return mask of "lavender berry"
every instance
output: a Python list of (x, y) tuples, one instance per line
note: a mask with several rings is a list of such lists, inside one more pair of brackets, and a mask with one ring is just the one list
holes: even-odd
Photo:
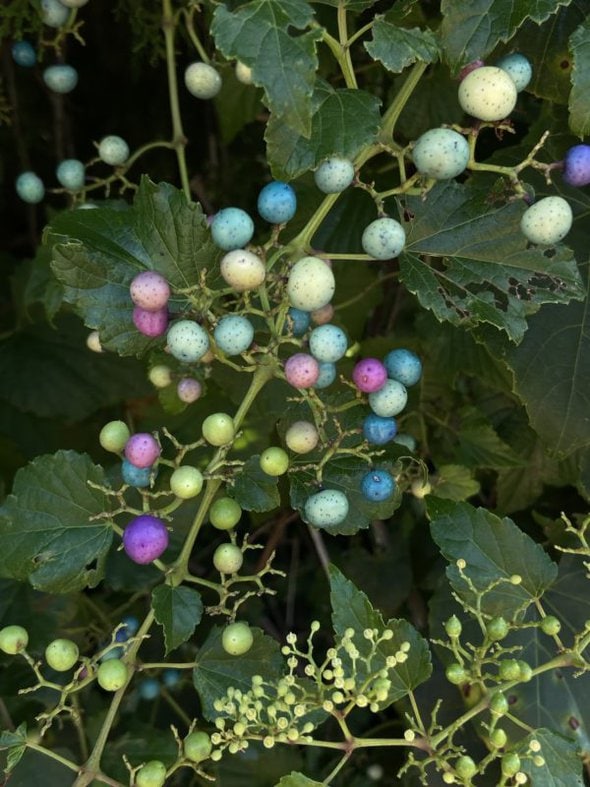
[(576, 187), (581, 187), (590, 184), (590, 145), (584, 144), (578, 144), (569, 149), (565, 155), (563, 165), (563, 181), (569, 185)]
[(125, 456), (135, 467), (144, 468), (151, 467), (159, 457), (161, 449), (155, 438), (150, 433), (136, 433), (130, 437), (125, 446)]
[(151, 338), (155, 338), (161, 336), (166, 332), (168, 324), (168, 312), (167, 307), (155, 311), (147, 310), (135, 305), (132, 316), (133, 322), (140, 333)]
[(159, 557), (166, 550), (169, 540), (168, 530), (162, 520), (150, 514), (144, 514), (133, 519), (125, 528), (123, 535), (123, 547), (128, 556), (136, 563), (144, 565), (150, 563)]
[(199, 381), (193, 378), (182, 378), (177, 385), (177, 395), (182, 402), (188, 403), (192, 403), (198, 400), (202, 392), (202, 387)]
[(358, 362), (355, 366), (352, 374), (353, 382), (360, 391), (367, 393), (373, 393), (383, 387), (387, 380), (387, 369), (381, 361), (375, 358), (367, 358)]
[(317, 383), (320, 373), (320, 369), (318, 361), (311, 355), (304, 353), (296, 353), (287, 360), (285, 364), (285, 375), (288, 382), (295, 387), (303, 389), (311, 387)]
[(169, 285), (165, 278), (155, 271), (143, 271), (133, 278), (130, 287), (130, 293), (133, 303), (137, 306), (145, 310), (155, 312), (164, 308), (167, 304), (171, 294)]

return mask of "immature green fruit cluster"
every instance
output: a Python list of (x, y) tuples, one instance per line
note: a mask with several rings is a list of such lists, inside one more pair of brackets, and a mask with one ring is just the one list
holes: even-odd
[(51, 641), (45, 651), (45, 658), (49, 666), (53, 669), (60, 672), (69, 670), (77, 663), (79, 656), (79, 650), (77, 644), (68, 639), (60, 639), (62, 638)]
[(135, 787), (163, 787), (166, 780), (166, 766), (161, 761), (153, 760), (144, 764), (136, 773), (134, 783)]
[(210, 737), (205, 731), (194, 731), (187, 736), (183, 742), (183, 751), (186, 758), (195, 763), (202, 762), (208, 758), (212, 750), (212, 745)]
[(10, 625), (0, 629), (0, 651), (8, 655), (15, 655), (26, 649), (29, 641), (29, 636), (27, 630), (21, 626), (17, 625)]
[(129, 672), (127, 665), (121, 659), (110, 659), (100, 664), (97, 671), (97, 679), (98, 683), (104, 690), (112, 692), (116, 691), (123, 687), (127, 680)]

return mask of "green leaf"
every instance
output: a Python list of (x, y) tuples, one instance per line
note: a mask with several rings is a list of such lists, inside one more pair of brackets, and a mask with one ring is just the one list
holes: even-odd
[(259, 462), (259, 454), (249, 458), (241, 469), (235, 480), (233, 488), (233, 496), (242, 509), (251, 511), (264, 512), (277, 508), (280, 503), (280, 497), (278, 489), (278, 478), (270, 476), (262, 471)]
[(559, 246), (548, 258), (546, 250), (535, 248), (527, 249), (527, 242), (520, 229), (520, 219), (526, 206), (517, 202), (491, 201), (489, 193), (476, 186), (449, 181), (437, 184), (425, 198), (409, 197), (405, 208), (412, 216), (407, 227), (407, 244), (400, 256), (400, 272), (405, 285), (416, 294), (422, 306), (433, 311), (439, 321), (447, 320), (456, 325), (473, 325), (488, 323), (506, 332), (513, 342), (521, 341), (526, 330), (526, 317), (536, 311), (543, 303), (567, 303), (573, 298), (582, 299), (584, 292), (581, 279), (571, 250)]
[(271, 115), (266, 130), (267, 153), (274, 177), (290, 179), (318, 166), (323, 159), (331, 155), (338, 155), (352, 159), (362, 149), (374, 141), (381, 121), (379, 110), (380, 100), (363, 90), (344, 89), (334, 89), (326, 83), (320, 83), (315, 89), (311, 103), (311, 134), (306, 134), (285, 124), (281, 116)]
[(223, 757), (215, 767), (216, 785), (223, 787), (244, 787), (251, 785), (258, 787), (275, 787), (278, 781), (287, 773), (296, 771), (303, 767), (303, 758), (298, 747), (290, 746), (276, 746), (272, 749), (266, 749), (260, 741), (249, 741), (249, 746), (245, 757)]
[(111, 740), (105, 750), (102, 761), (102, 765), (112, 778), (116, 778), (124, 783), (129, 780), (129, 773), (126, 767), (124, 757), (128, 758), (133, 767), (148, 761), (157, 759), (163, 762), (169, 767), (175, 762), (178, 754), (178, 747), (170, 729), (161, 729), (146, 720), (137, 717), (141, 715), (137, 713), (127, 720), (124, 730)]
[(214, 100), (216, 112), (216, 116), (220, 134), (223, 143), (228, 144), (235, 138), (246, 125), (254, 121), (264, 109), (261, 103), (261, 91), (250, 85), (243, 84), (236, 78), (234, 66), (229, 64), (217, 67), (222, 79), (222, 88)]
[(279, 643), (264, 634), (260, 629), (251, 628), (254, 638), (253, 644), (248, 652), (238, 657), (226, 653), (221, 644), (222, 627), (214, 627), (196, 655), (196, 665), (193, 672), (193, 681), (201, 700), (204, 717), (211, 721), (220, 715), (213, 707), (214, 699), (224, 697), (228, 688), (233, 687), (245, 692), (251, 689), (251, 680), (254, 675), (261, 675), (266, 682), (274, 682), (283, 673), (284, 665)]
[(501, 42), (505, 42), (512, 38), (522, 24), (529, 19), (539, 24), (555, 13), (560, 5), (567, 5), (571, 0), (443, 0), (441, 7), (443, 18), (441, 29), (442, 43), (448, 61), (455, 70), (476, 59), (485, 57)]
[(17, 729), (13, 731), (7, 730), (0, 731), (0, 750), (8, 749), (16, 746), (20, 746), (27, 743), (27, 726), (24, 722), (19, 725)]
[(71, 451), (60, 451), (55, 454), (39, 457), (17, 473), (12, 493), (0, 508), (0, 534), (2, 541), (0, 556), (0, 576), (22, 580), (28, 580), (34, 588), (53, 593), (71, 593), (86, 587), (94, 587), (103, 577), (106, 554), (112, 541), (112, 527), (105, 521), (90, 521), (109, 508), (106, 494), (88, 484), (104, 485), (105, 481), (102, 468), (92, 463), (88, 456)]
[(376, 4), (377, 0), (316, 0), (317, 3), (334, 7), (342, 6), (351, 11), (362, 11)]
[(576, 30), (570, 38), (570, 49), (573, 60), (573, 68), (571, 76), (572, 86), (569, 98), (570, 128), (581, 137), (587, 134), (590, 130), (590, 16)]
[(30, 269), (23, 294), (25, 308), (29, 310), (31, 306), (39, 303), (43, 306), (47, 321), (51, 324), (60, 308), (63, 300), (63, 287), (55, 278), (52, 273), (50, 265), (52, 254), (51, 248), (47, 246), (40, 246), (37, 250), (35, 257), (30, 263)]
[(449, 464), (438, 467), (435, 475), (431, 479), (433, 490), (433, 494), (440, 498), (455, 501), (462, 501), (478, 493), (480, 489), (480, 485), (478, 481), (473, 478), (472, 471), (468, 468), (460, 465)]
[[(509, 619), (514, 617), (541, 596), (552, 585), (557, 575), (557, 567), (541, 547), (525, 534), (508, 518), (500, 518), (482, 508), (475, 508), (466, 503), (454, 503), (428, 497), (427, 509), (431, 520), (431, 534), (443, 555), (450, 563), (446, 570), (447, 576), (455, 592), (470, 604), (475, 602), (474, 594), (456, 565), (459, 558), (465, 561), (464, 576), (468, 578), (478, 592), (484, 593), (481, 607), (483, 611), (495, 616), (502, 615)], [(510, 578), (516, 575), (521, 577), (521, 584), (512, 584)], [(494, 588), (486, 592), (490, 585), (499, 582)]]
[(284, 776), (276, 786), (277, 787), (322, 787), (322, 783), (310, 779), (301, 773), (297, 772), (292, 772), (291, 774)]
[[(391, 21), (388, 15), (375, 17), (372, 29), (372, 39), (364, 44), (366, 50), (375, 60), (379, 60), (389, 70), (395, 73), (399, 73), (407, 67), (417, 61), (428, 63), (436, 62), (439, 55), (439, 47), (433, 32), (427, 28), (423, 29), (416, 28), (410, 29), (400, 27)], [(395, 14), (395, 19), (399, 15)]]
[[(41, 774), (43, 787), (73, 787), (77, 777), (75, 772), (58, 761), (47, 756), (41, 752), (24, 748), (20, 754), (18, 764), (14, 763), (10, 764), (15, 768), (11, 773), (9, 783), (15, 787), (39, 784)], [(71, 760), (75, 759), (74, 753), (62, 747), (56, 747), (56, 753), (60, 754)]]
[[(380, 612), (374, 609), (366, 595), (355, 587), (335, 566), (330, 565), (330, 594), (332, 610), (332, 621), (336, 637), (341, 638), (348, 627), (354, 629), (354, 643), (361, 655), (356, 664), (358, 684), (362, 683), (367, 677), (380, 669), (385, 669), (387, 657), (396, 654), (403, 642), (409, 642), (408, 660), (388, 670), (388, 676), (391, 681), (391, 686), (386, 702), (380, 707), (385, 707), (405, 696), (429, 677), (432, 669), (428, 644), (407, 621), (394, 619), (385, 622)], [(377, 629), (381, 634), (386, 628), (393, 631), (392, 639), (383, 641), (378, 645), (369, 670), (364, 660), (370, 655), (373, 645), (363, 635), (364, 629)], [(342, 655), (343, 661), (349, 657)]]
[[(538, 787), (580, 787), (584, 784), (583, 773), (583, 763), (579, 755), (576, 743), (548, 729), (537, 729), (520, 742), (517, 751), (522, 757), (520, 770), (528, 775), (531, 783)], [(522, 756), (527, 754), (530, 744), (534, 739), (542, 746), (538, 752), (545, 762), (542, 766), (536, 765), (530, 757)]]
[(203, 611), (203, 605), (200, 594), (195, 590), (186, 586), (172, 587), (168, 585), (159, 585), (152, 593), (152, 605), (156, 620), (164, 629), (166, 656), (190, 638), (196, 627), (200, 623)]
[(255, 85), (263, 87), (269, 108), (285, 123), (302, 134), (309, 135), (311, 128), (311, 99), (317, 66), (316, 45), (322, 34), (321, 28), (295, 34), (291, 30), (303, 31), (313, 20), (313, 11), (307, 0), (254, 0), (231, 12), (222, 4), (216, 8), (211, 29), (217, 48), (229, 59), (236, 58), (252, 68), (252, 78)]
[[(90, 328), (98, 329), (103, 346), (124, 355), (141, 354), (159, 342), (139, 334), (132, 321), (133, 305), (129, 296), (129, 285), (133, 277), (143, 270), (152, 269), (162, 274), (175, 290), (197, 285), (200, 274), (206, 269), (211, 272), (206, 282), (213, 287), (219, 279), (218, 264), (222, 252), (213, 245), (201, 207), (198, 203), (188, 202), (182, 192), (165, 183), (157, 185), (143, 177), (132, 208), (110, 206), (87, 210), (75, 210), (62, 213), (53, 221), (47, 233), (48, 241), (54, 243), (52, 270), (65, 288), (65, 298)], [(182, 307), (187, 302), (180, 300)]]
[[(503, 441), (484, 415), (469, 406), (461, 414), (460, 425), (458, 429), (459, 437), (459, 451), (458, 458), (470, 467), (493, 468), (498, 469), (520, 467), (526, 465), (527, 461), (517, 455), (510, 445)], [(436, 494), (440, 496), (437, 490)]]

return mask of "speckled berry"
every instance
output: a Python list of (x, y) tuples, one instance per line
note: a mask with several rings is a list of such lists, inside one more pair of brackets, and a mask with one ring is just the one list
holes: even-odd
[(168, 309), (165, 307), (156, 311), (147, 310), (135, 305), (132, 315), (133, 323), (140, 333), (151, 338), (155, 338), (165, 334), (168, 326)]
[(313, 311), (321, 308), (328, 304), (334, 295), (335, 287), (335, 280), (332, 270), (321, 258), (310, 256), (302, 258), (295, 263), (289, 274), (287, 289), (290, 305), (304, 311)]
[(69, 15), (69, 10), (58, 0), (41, 0), (41, 17), (44, 24), (54, 28), (59, 28), (65, 24)]
[(127, 161), (130, 151), (127, 142), (119, 136), (115, 135), (106, 135), (100, 142), (98, 148), (98, 155), (103, 162), (112, 166), (118, 166), (122, 165)]
[(395, 419), (391, 417), (385, 417), (379, 416), (371, 412), (363, 421), (363, 437), (370, 443), (374, 445), (384, 445), (393, 440), (397, 433), (397, 423)]
[(531, 63), (526, 56), (520, 53), (512, 53), (500, 58), (495, 65), (508, 73), (512, 79), (518, 92), (526, 88), (532, 79), (532, 67)]
[(296, 194), (291, 185), (281, 181), (273, 181), (262, 188), (258, 196), (257, 205), (258, 212), (263, 219), (272, 224), (279, 224), (287, 222), (295, 215), (297, 204)]
[(464, 111), (471, 116), (488, 122), (501, 120), (509, 116), (516, 104), (517, 96), (517, 90), (513, 80), (506, 71), (495, 66), (483, 66), (471, 72), (464, 78), (459, 87), (458, 96), (459, 103)]
[(124, 459), (121, 466), (121, 475), (124, 483), (135, 488), (146, 488), (150, 487), (153, 471), (152, 465), (145, 468), (137, 467), (126, 459)]
[(319, 365), (317, 360), (312, 356), (306, 353), (296, 353), (287, 360), (284, 367), (285, 375), (288, 383), (297, 388), (303, 389), (311, 387), (316, 383), (319, 377)]
[(590, 145), (586, 144), (579, 144), (570, 148), (566, 153), (564, 158), (562, 178), (566, 184), (576, 187), (581, 187), (590, 184)]
[(416, 142), (412, 151), (412, 158), (417, 169), (422, 175), (439, 180), (454, 178), (464, 171), (469, 160), (469, 146), (465, 137), (452, 129), (444, 128), (433, 128), (421, 135)]
[(311, 317), (310, 312), (290, 307), (287, 314), (287, 324), (294, 336), (301, 336), (306, 332), (310, 325), (311, 321)]
[(343, 522), (348, 514), (349, 508), (349, 503), (345, 494), (339, 490), (323, 490), (309, 497), (305, 503), (304, 512), (306, 520), (311, 524), (317, 527), (328, 527), (335, 526)]
[(317, 380), (313, 387), (316, 389), (324, 389), (330, 386), (335, 381), (337, 373), (337, 368), (334, 362), (323, 362), (319, 361), (319, 375)]
[(557, 196), (549, 196), (536, 202), (527, 209), (521, 219), (520, 227), (526, 238), (532, 243), (542, 245), (552, 245), (563, 239), (571, 228), (573, 220), (573, 214), (568, 202), (564, 198)]
[(123, 546), (126, 553), (135, 563), (143, 565), (150, 563), (161, 556), (168, 546), (169, 536), (166, 526), (162, 520), (150, 514), (145, 514), (137, 517), (127, 524), (123, 533)]
[(334, 317), (334, 307), (331, 302), (318, 309), (314, 309), (310, 314), (312, 323), (319, 326), (329, 323)]
[(383, 362), (387, 371), (388, 377), (401, 383), (406, 387), (414, 385), (420, 380), (422, 373), (422, 364), (420, 358), (413, 352), (404, 348), (400, 348), (391, 351), (386, 355)]
[(197, 361), (201, 359), (209, 349), (209, 338), (205, 329), (199, 324), (191, 320), (180, 320), (172, 325), (168, 331), (167, 336), (167, 345), (170, 352), (174, 357), (181, 361), (189, 363)]
[(136, 433), (129, 438), (125, 446), (125, 457), (135, 466), (141, 468), (151, 467), (160, 455), (161, 449), (159, 444), (155, 438), (150, 433)]
[(265, 264), (259, 256), (247, 250), (239, 249), (234, 249), (226, 254), (222, 259), (220, 265), (220, 271), (223, 278), (230, 287), (238, 292), (244, 292), (258, 288), (264, 282), (266, 275), (266, 269)]
[(213, 241), (220, 248), (226, 251), (230, 251), (243, 248), (251, 239), (254, 232), (254, 224), (249, 214), (239, 208), (233, 207), (229, 207), (219, 211), (213, 218), (210, 227)]
[(314, 180), (319, 190), (326, 194), (339, 193), (345, 190), (352, 182), (355, 175), (355, 171), (353, 163), (348, 159), (342, 157), (334, 156), (322, 162), (314, 174)]
[(20, 174), (17, 178), (15, 184), (17, 195), (24, 201), (30, 204), (37, 204), (43, 200), (45, 193), (45, 188), (42, 180), (33, 171), (27, 171)]
[(370, 393), (380, 390), (387, 380), (387, 372), (386, 368), (382, 362), (375, 358), (365, 358), (358, 362), (355, 366), (352, 373), (352, 378), (355, 385), (361, 392)]
[(198, 400), (202, 392), (202, 387), (200, 382), (193, 378), (182, 378), (177, 385), (177, 395), (181, 401), (189, 404)]
[(29, 68), (34, 66), (37, 61), (36, 51), (29, 41), (17, 41), (12, 44), (11, 53), (14, 61), (18, 66)]
[(304, 454), (312, 451), (318, 445), (319, 439), (319, 435), (315, 425), (310, 422), (301, 420), (297, 421), (290, 425), (285, 434), (285, 443), (289, 449), (298, 454)]
[(239, 355), (247, 350), (252, 343), (254, 336), (254, 327), (248, 318), (240, 315), (225, 315), (219, 322), (214, 330), (214, 338), (218, 348), (224, 353), (229, 356)]
[(185, 69), (184, 76), (184, 80), (188, 91), (195, 97), (206, 100), (215, 97), (219, 92), (222, 86), (222, 80), (220, 75), (215, 68), (203, 62), (196, 62), (191, 64)]
[(361, 480), (361, 492), (366, 499), (373, 502), (381, 502), (386, 500), (393, 496), (396, 486), (395, 481), (389, 472), (385, 470), (376, 468), (365, 474)]
[(373, 221), (364, 229), (361, 240), (361, 244), (366, 254), (378, 260), (387, 260), (398, 256), (404, 247), (406, 238), (404, 229), (400, 223), (393, 218), (383, 217)]
[(61, 186), (71, 191), (76, 192), (81, 190), (85, 184), (85, 168), (84, 163), (76, 159), (65, 159), (60, 162), (56, 169), (56, 177)]
[(143, 271), (135, 276), (131, 282), (130, 287), (130, 295), (134, 304), (148, 311), (158, 311), (166, 306), (170, 297), (170, 287), (166, 279), (160, 274), (155, 271)]
[(404, 385), (395, 380), (388, 379), (383, 386), (377, 391), (369, 394), (369, 404), (374, 413), (383, 417), (391, 417), (396, 415), (403, 410), (407, 402), (407, 392)]
[(318, 361), (323, 362), (335, 363), (343, 357), (348, 347), (348, 341), (345, 332), (338, 326), (331, 324), (324, 324), (313, 329), (309, 338), (309, 348), (311, 353)]

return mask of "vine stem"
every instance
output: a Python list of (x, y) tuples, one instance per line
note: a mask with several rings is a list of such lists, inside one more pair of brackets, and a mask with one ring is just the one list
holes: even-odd
[(344, 1), (340, 0), (337, 12), (337, 19), (340, 43), (342, 56), (340, 62), (346, 84), (348, 88), (357, 89), (358, 86), (350, 54), (350, 50), (348, 41), (347, 18), (347, 10)]
[(404, 83), (390, 106), (384, 114), (379, 138), (381, 142), (387, 144), (392, 136), (399, 117), (411, 95), (419, 82), (429, 64), (422, 62), (417, 62), (413, 66)]
[(187, 199), (191, 200), (189, 181), (185, 153), (185, 148), (187, 140), (183, 129), (179, 103), (174, 46), (174, 41), (176, 22), (172, 9), (171, 0), (162, 0), (163, 15), (162, 24), (165, 40), (166, 58), (170, 108), (173, 128), (172, 133), (172, 144), (176, 153), (182, 189)]

